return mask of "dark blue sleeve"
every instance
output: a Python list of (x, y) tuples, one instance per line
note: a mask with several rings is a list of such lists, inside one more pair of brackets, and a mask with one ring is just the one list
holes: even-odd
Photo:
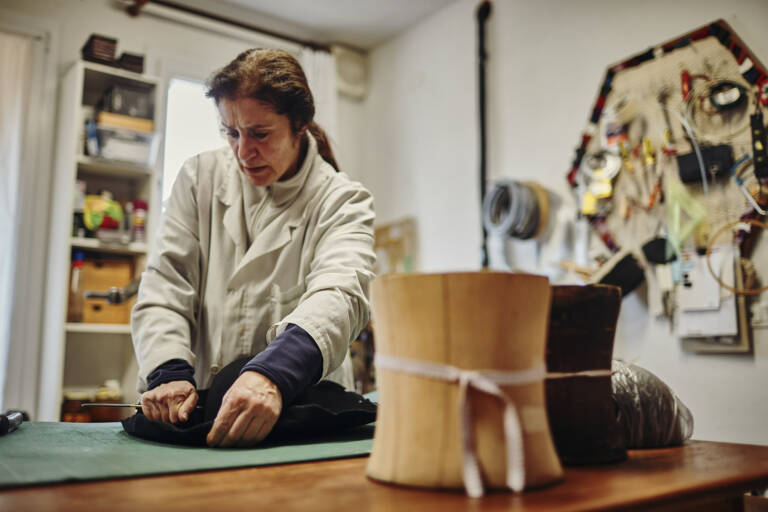
[(159, 366), (149, 374), (147, 379), (148, 383), (147, 389), (150, 390), (164, 383), (175, 381), (187, 381), (196, 387), (194, 376), (194, 369), (185, 361), (181, 359), (173, 359), (164, 363)]
[(313, 338), (302, 328), (294, 324), (289, 324), (285, 331), (279, 335), (268, 345), (266, 349), (257, 355), (246, 364), (240, 372), (255, 371), (269, 378), (277, 387), (282, 395), (283, 408), (292, 402), (296, 395), (320, 379), (322, 372), (323, 359), (319, 348)]

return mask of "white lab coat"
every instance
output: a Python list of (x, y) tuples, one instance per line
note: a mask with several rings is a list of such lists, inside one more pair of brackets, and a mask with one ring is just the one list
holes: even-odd
[(206, 389), (219, 369), (239, 357), (257, 354), (291, 323), (301, 326), (316, 341), (323, 358), (322, 377), (351, 387), (353, 383), (347, 348), (369, 321), (369, 284), (373, 277), (373, 199), (364, 186), (337, 172), (319, 156), (315, 140), (310, 134), (306, 158), (295, 176), (267, 187), (253, 187), (243, 176), (229, 147), (196, 155), (185, 162), (175, 182), (140, 285), (138, 300), (132, 312), (131, 328), (139, 369), (139, 390), (144, 391), (148, 374), (169, 359), (184, 359), (194, 367), (198, 387)]

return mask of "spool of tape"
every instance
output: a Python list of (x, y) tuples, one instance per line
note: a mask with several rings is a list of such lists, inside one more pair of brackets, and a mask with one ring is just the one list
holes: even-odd
[(547, 191), (537, 185), (509, 180), (502, 180), (497, 182), (486, 196), (483, 206), (483, 221), (486, 229), (489, 233), (506, 238), (528, 239), (536, 236), (541, 233), (547, 221), (549, 206)]

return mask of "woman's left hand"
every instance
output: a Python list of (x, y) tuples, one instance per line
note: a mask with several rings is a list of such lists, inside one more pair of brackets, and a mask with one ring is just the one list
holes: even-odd
[(222, 403), (214, 422), (213, 426), (207, 437), (208, 446), (229, 447), (236, 447), (252, 446), (264, 439), (272, 429), (280, 414), (282, 407), (282, 398), (277, 386), (269, 379), (256, 371), (246, 371), (235, 381), (223, 397)]

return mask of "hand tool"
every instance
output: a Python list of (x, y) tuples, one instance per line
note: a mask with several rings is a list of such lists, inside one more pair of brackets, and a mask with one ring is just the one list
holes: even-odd
[(0, 415), (0, 437), (16, 430), (23, 421), (24, 415), (21, 411), (13, 410), (9, 410)]
[[(142, 408), (142, 403), (108, 403), (92, 402), (90, 403), (84, 403), (80, 405), (83, 407), (130, 407), (138, 409)], [(197, 405), (194, 409), (203, 409), (203, 405)]]

